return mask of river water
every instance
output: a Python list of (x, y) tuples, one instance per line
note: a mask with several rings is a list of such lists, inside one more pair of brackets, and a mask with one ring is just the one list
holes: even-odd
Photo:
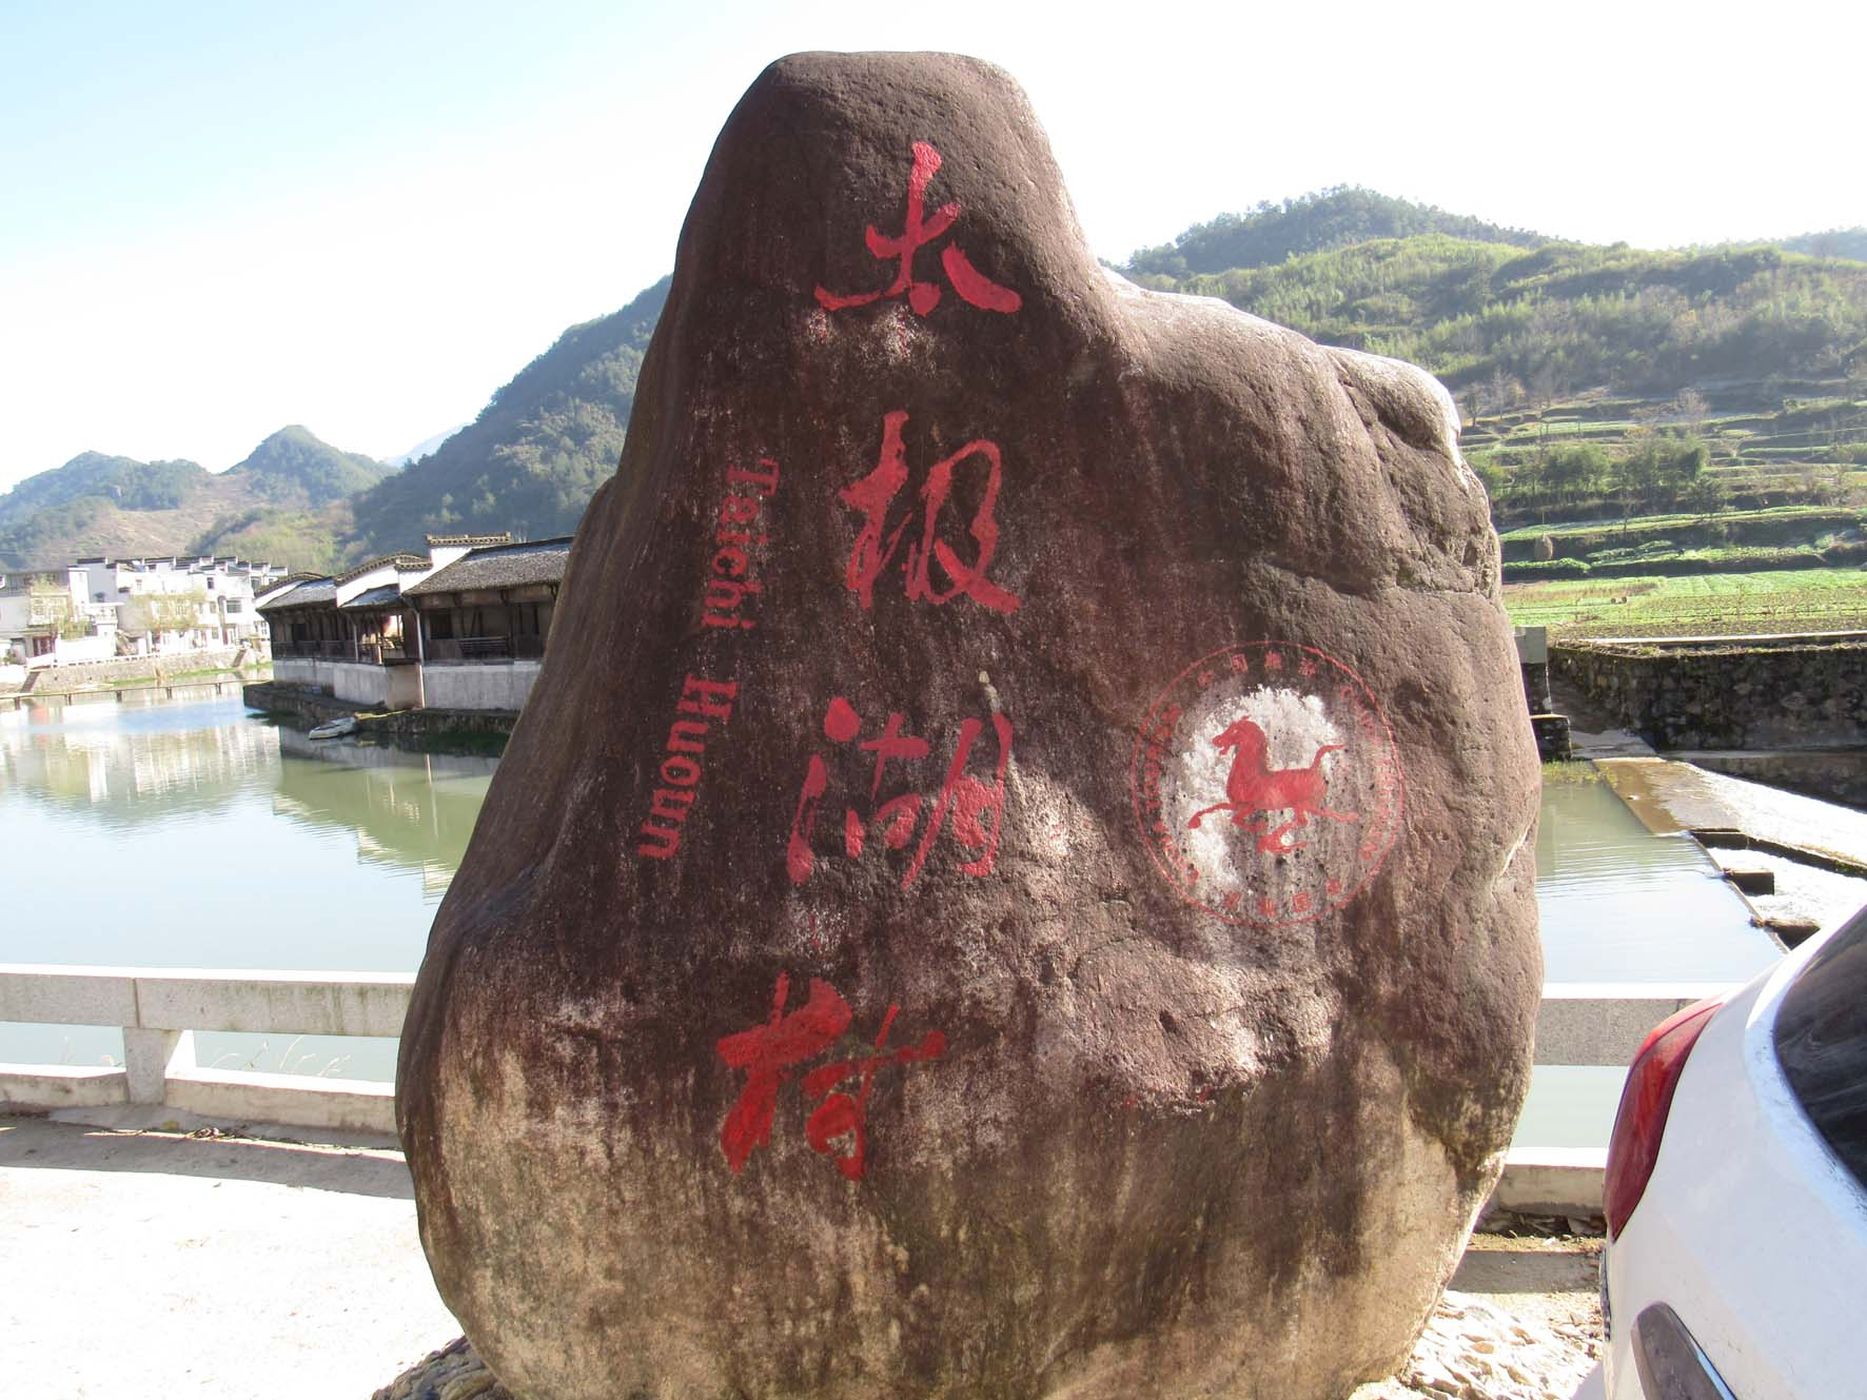
[[(206, 698), (155, 705), (98, 701), (0, 712), (0, 962), (345, 972), (412, 971), (419, 962), (433, 913), (461, 859), (496, 763), (493, 759), (421, 755), (344, 740), (316, 743), (250, 715), (237, 698)], [(1539, 889), (1549, 981), (1742, 981), (1777, 955), (1695, 842), (1651, 836), (1603, 782), (1546, 784), (1538, 843)], [(203, 1065), (391, 1078), (394, 1041), (197, 1034), (197, 1057)], [(1603, 1141), (1621, 1070), (1539, 1070), (1525, 1129), (1540, 1145), (1586, 1145)], [(0, 1025), (0, 1062), (94, 1064), (121, 1056), (121, 1035), (108, 1028)]]

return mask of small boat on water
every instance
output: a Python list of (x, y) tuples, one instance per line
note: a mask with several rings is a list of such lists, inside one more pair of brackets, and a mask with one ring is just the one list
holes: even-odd
[(343, 716), (322, 723), (312, 728), (307, 735), (312, 740), (329, 739), (348, 736), (355, 733), (357, 729), (357, 719), (353, 716)]

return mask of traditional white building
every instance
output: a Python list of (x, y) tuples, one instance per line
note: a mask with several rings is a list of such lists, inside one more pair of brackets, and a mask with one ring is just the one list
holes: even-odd
[(0, 662), (36, 667), (75, 662), (109, 659), (117, 654), (116, 607), (89, 602), (85, 576), (81, 568), (69, 568), (15, 573), (0, 579)]
[(120, 650), (125, 654), (148, 654), (260, 644), (267, 639), (266, 625), (255, 604), (287, 574), (282, 566), (244, 561), (231, 556), (166, 556), (134, 559), (81, 558), (74, 569), (84, 572), (84, 596), (91, 604), (115, 607)]

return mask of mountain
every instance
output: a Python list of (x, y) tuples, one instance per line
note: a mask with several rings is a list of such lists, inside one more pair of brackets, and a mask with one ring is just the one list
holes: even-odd
[[(1723, 403), (1754, 403), (1774, 411), (1809, 395), (1867, 398), (1867, 265), (1845, 259), (1867, 253), (1867, 230), (1839, 230), (1766, 244), (1661, 252), (1563, 242), (1356, 188), (1335, 188), (1193, 226), (1169, 244), (1137, 252), (1122, 271), (1152, 288), (1215, 296), (1322, 341), (1410, 359), (1439, 376), (1474, 414), (1603, 390), (1654, 403), (1690, 388)], [(94, 553), (223, 552), (320, 570), (418, 544), (425, 532), (510, 530), (530, 539), (573, 532), (592, 493), (615, 469), (627, 428), (641, 361), (669, 290), (665, 278), (613, 314), (571, 328), (497, 392), (473, 423), (424, 445), (402, 471), (326, 445), (300, 426), (280, 430), (219, 477), (190, 462), (143, 462), (89, 452), (0, 496), (0, 569)], [(1838, 451), (1864, 450), (1849, 428)]]
[(420, 458), (430, 455), (465, 425), (461, 424), (429, 437), (402, 453), (383, 459), (388, 466), (400, 468)]
[(1375, 240), (1438, 234), (1458, 239), (1531, 248), (1552, 241), (1542, 235), (1505, 227), (1357, 187), (1335, 187), (1276, 204), (1264, 201), (1248, 214), (1225, 214), (1184, 231), (1172, 243), (1136, 252), (1120, 271), (1144, 284), (1157, 275), (1172, 279), (1278, 264), (1294, 255), (1330, 250)]
[(1787, 253), (1772, 245), (1661, 252), (1550, 241), (1534, 248), (1425, 233), (1291, 255), (1282, 262), (1179, 277), (1153, 273), (1143, 280), (1159, 289), (1215, 296), (1317, 340), (1414, 361), (1464, 397), (1482, 391), (1493, 411), (1525, 399), (1542, 402), (1596, 388), (1660, 399), (1689, 387), (1727, 397), (1739, 385), (1755, 404), (1867, 374), (1867, 264)]
[(1785, 250), (1825, 258), (1843, 258), (1867, 263), (1867, 226), (1857, 226), (1852, 228), (1830, 230), (1782, 240), (1777, 244)]
[(666, 277), (615, 313), (571, 328), (500, 390), (474, 422), (451, 436), (432, 453), (376, 485), (355, 500), (356, 531), (348, 543), (354, 552), (381, 553), (418, 544), (423, 532), (511, 531), (523, 539), (572, 533), (593, 491), (616, 469), (630, 414), (641, 360), (667, 296), (669, 281)]
[(372, 486), (390, 474), (392, 467), (362, 454), (344, 452), (323, 442), (303, 426), (291, 425), (268, 436), (248, 457), (228, 470), (227, 476), (248, 485), (257, 495), (276, 503), (320, 507)]
[(60, 467), (26, 479), (0, 497), (0, 569), (47, 566), (94, 554), (125, 556), (235, 552), (313, 567), (337, 560), (336, 538), (352, 530), (347, 498), (384, 478), (389, 469), (372, 459), (333, 448), (302, 427), (291, 426), (271, 435), (238, 465), (217, 475), (190, 461), (144, 461), (94, 452), (83, 453)]

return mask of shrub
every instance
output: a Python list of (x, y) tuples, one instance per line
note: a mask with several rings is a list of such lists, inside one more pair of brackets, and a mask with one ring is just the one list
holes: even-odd
[(1588, 576), (1591, 571), (1591, 565), (1583, 559), (1563, 558), (1544, 561), (1522, 561), (1503, 564), (1503, 577), (1506, 582), (1525, 582), (1554, 579), (1582, 578)]

